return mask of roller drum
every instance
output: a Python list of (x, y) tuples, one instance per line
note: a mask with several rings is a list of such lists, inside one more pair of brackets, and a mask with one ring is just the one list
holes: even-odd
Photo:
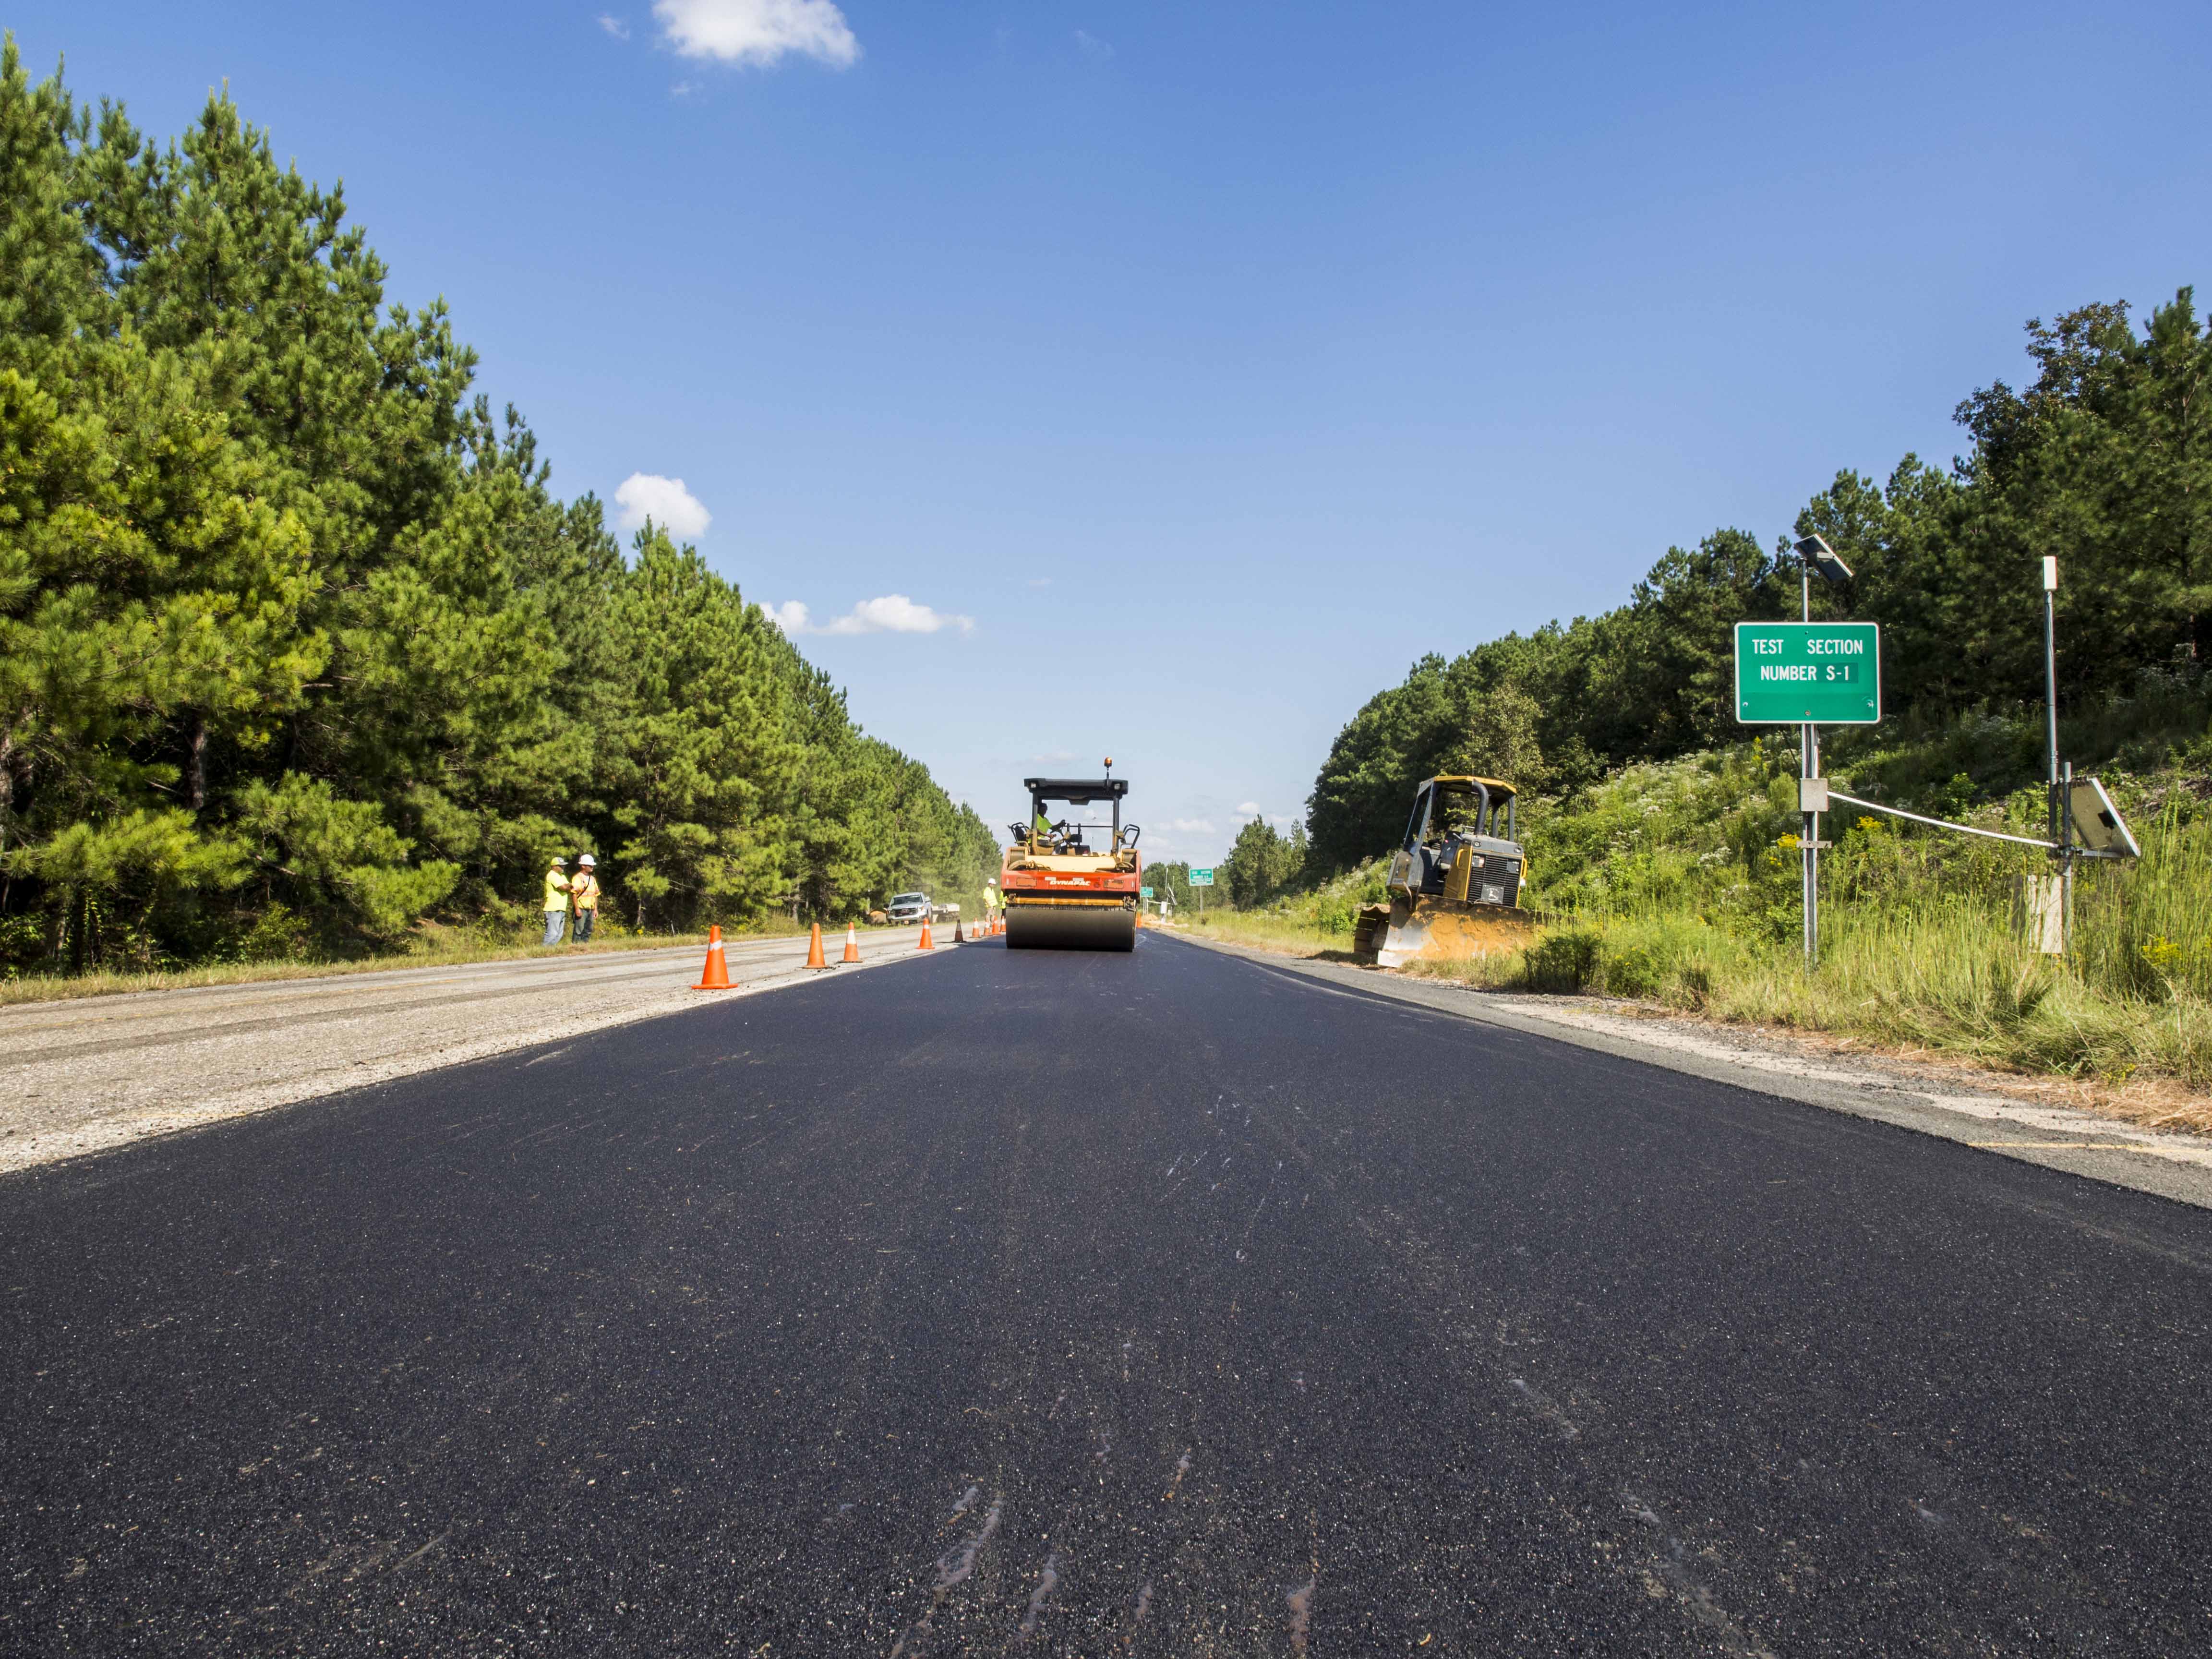
[(1006, 912), (1006, 941), (1009, 949), (1039, 948), (1128, 952), (1133, 950), (1137, 929), (1135, 909), (1118, 904), (1054, 904), (1018, 901), (1008, 903)]

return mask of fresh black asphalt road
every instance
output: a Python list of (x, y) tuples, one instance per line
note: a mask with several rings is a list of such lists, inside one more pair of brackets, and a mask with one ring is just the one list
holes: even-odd
[(996, 945), (702, 1009), (0, 1182), (0, 1652), (39, 1654), (2188, 1655), (2212, 1648), (2212, 1215), (1899, 1130), (1328, 986), (1148, 934), (1133, 957), (1008, 951)]

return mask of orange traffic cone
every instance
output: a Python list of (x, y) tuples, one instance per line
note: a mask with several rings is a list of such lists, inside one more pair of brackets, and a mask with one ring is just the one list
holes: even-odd
[(961, 920), (956, 917), (956, 931), (952, 943), (956, 945), (964, 944), (966, 940), (962, 931), (962, 924)]
[(701, 981), (692, 988), (702, 990), (708, 989), (733, 988), (727, 974), (723, 945), (719, 927), (712, 925)]
[(922, 922), (917, 948), (921, 950), (932, 950), (935, 949), (929, 920), (926, 916)]
[(809, 969), (827, 970), (830, 966), (824, 955), (821, 927), (818, 921), (812, 924), (807, 961), (805, 965)]
[(840, 964), (858, 964), (861, 959), (857, 945), (856, 927), (848, 922), (848, 935)]

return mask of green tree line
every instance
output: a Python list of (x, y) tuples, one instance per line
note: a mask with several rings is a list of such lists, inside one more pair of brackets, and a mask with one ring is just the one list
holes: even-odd
[(952, 803), (921, 763), (860, 732), (836, 689), (732, 584), (651, 523), (619, 548), (595, 498), (559, 499), (527, 425), (510, 409), (495, 418), (444, 307), (387, 305), (385, 270), (342, 198), (275, 162), (267, 139), (219, 95), (179, 141), (150, 143), (114, 104), (83, 107), (55, 77), (33, 85), (11, 39), (0, 45), (0, 971), (388, 947), (427, 918), (465, 921), (533, 909), (549, 854), (597, 851), (613, 918), (653, 931), (787, 913), (839, 919), (910, 884), (973, 901), (998, 862), (995, 840), (974, 811)]
[(1928, 732), (1977, 712), (2008, 713), (2043, 698), (2041, 556), (2062, 560), (2057, 628), (2061, 706), (2096, 703), (2200, 682), (2212, 644), (2212, 339), (2185, 289), (2137, 329), (2124, 303), (2094, 303), (2027, 327), (2035, 378), (2022, 392), (1998, 381), (1957, 405), (1972, 447), (1947, 471), (1906, 455), (1881, 483), (1847, 469), (1810, 501), (1771, 553), (1743, 530), (1720, 528), (1692, 548), (1671, 547), (1616, 610), (1485, 641), (1454, 658), (1425, 655), (1401, 684), (1376, 693), (1346, 724), (1319, 769), (1307, 808), (1316, 874), (1345, 869), (1395, 844), (1416, 781), (1442, 772), (1500, 775), (1534, 793), (1570, 792), (1630, 763), (1664, 760), (1744, 736), (1732, 709), (1732, 626), (1739, 621), (1796, 617), (1801, 600), (1792, 537), (1821, 533), (1856, 573), (1840, 587), (1814, 582), (1814, 615), (1881, 623), (1885, 721)]
[[(1304, 824), (1293, 820), (1287, 832), (1279, 831), (1262, 817), (1256, 816), (1241, 827), (1228, 854), (1213, 868), (1214, 884), (1205, 891), (1203, 903), (1250, 909), (1293, 886), (1307, 870), (1309, 848)], [(1169, 897), (1178, 909), (1200, 908), (1199, 890), (1191, 887), (1188, 860), (1148, 863), (1143, 878), (1158, 896)]]

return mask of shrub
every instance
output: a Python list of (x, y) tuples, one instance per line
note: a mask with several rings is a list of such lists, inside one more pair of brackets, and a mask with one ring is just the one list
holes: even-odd
[(1600, 956), (1600, 936), (1595, 929), (1580, 926), (1548, 930), (1522, 952), (1522, 976), (1528, 990), (1560, 994), (1579, 994), (1589, 986), (1596, 974)]

